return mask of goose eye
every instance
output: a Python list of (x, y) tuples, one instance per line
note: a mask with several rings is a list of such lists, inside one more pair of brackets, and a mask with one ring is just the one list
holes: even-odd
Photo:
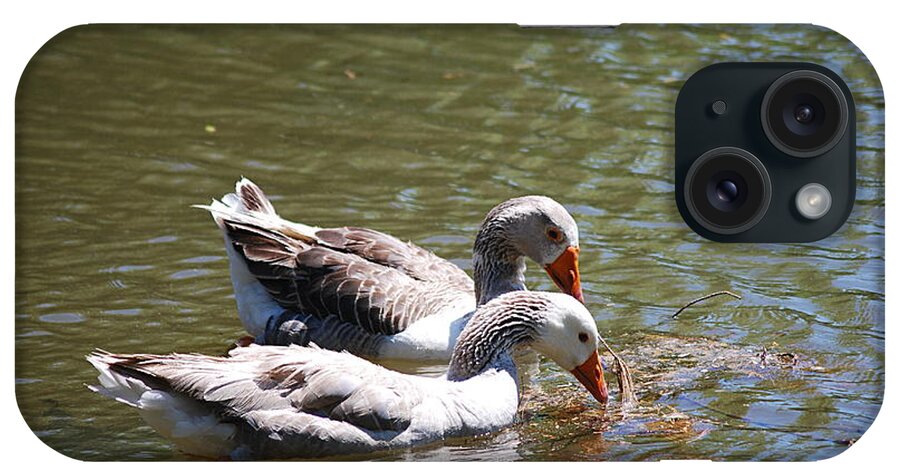
[(587, 333), (582, 332), (580, 333), (579, 333), (578, 337), (581, 342), (586, 342), (588, 341), (588, 337)]
[(546, 234), (548, 238), (552, 241), (557, 242), (561, 240), (562, 236), (562, 234), (560, 230), (552, 227), (547, 229)]

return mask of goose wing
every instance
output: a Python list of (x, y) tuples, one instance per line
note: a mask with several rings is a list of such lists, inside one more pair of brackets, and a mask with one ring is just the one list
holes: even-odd
[[(116, 382), (136, 380), (150, 388), (193, 401), (210, 410), (222, 421), (237, 425), (235, 441), (252, 455), (270, 457), (311, 456), (385, 447), (410, 425), (414, 407), (429, 395), (417, 378), (393, 372), (349, 354), (298, 346), (283, 347), (254, 345), (233, 350), (229, 357), (216, 357), (193, 354), (150, 355), (146, 354), (114, 354), (96, 351), (88, 358), (96, 367), (106, 369), (106, 373), (123, 377)], [(107, 394), (116, 393), (115, 387), (97, 390)]]
[(334, 316), (345, 322), (358, 326), (368, 333), (390, 335), (401, 332), (418, 319), (433, 314), (467, 293), (467, 289), (456, 286), (451, 282), (424, 281), (393, 267), (368, 260), (359, 255), (338, 251), (328, 247), (295, 239), (274, 231), (242, 223), (225, 220), (225, 226), (233, 246), (244, 258), (249, 270), (266, 289), (274, 300), (283, 308), (323, 318)]
[(344, 227), (342, 228), (323, 229), (314, 234), (320, 245), (364, 258), (369, 261), (399, 270), (416, 280), (445, 283), (463, 290), (473, 289), (472, 279), (456, 265), (410, 242), (404, 242), (390, 235), (374, 230), (356, 227)]
[(260, 189), (249, 180), (243, 179), (236, 185), (236, 192), (205, 208), (211, 211), (234, 249), (244, 260), (250, 273), (262, 284), (274, 300), (285, 309), (322, 318), (336, 317), (371, 334), (391, 335), (401, 332), (418, 319), (432, 314), (461, 298), (473, 296), (473, 282), (460, 268), (411, 243), (405, 243), (391, 236), (374, 230), (352, 227), (321, 229), (286, 221), (276, 215), (271, 204)]

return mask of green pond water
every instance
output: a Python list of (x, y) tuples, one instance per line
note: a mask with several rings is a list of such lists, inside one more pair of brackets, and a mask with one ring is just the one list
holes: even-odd
[[(62, 454), (85, 460), (191, 460), (150, 429), (132, 409), (87, 391), (97, 375), (82, 357), (96, 346), (115, 352), (196, 352), (220, 354), (244, 333), (237, 318), (222, 240), (207, 213), (190, 207), (227, 193), (242, 174), (262, 185), (283, 217), (321, 226), (354, 225), (375, 228), (422, 245), (468, 269), (473, 238), (482, 217), (495, 204), (514, 195), (546, 194), (566, 205), (580, 225), (584, 292), (600, 331), (632, 366), (640, 404), (635, 409), (599, 408), (569, 374), (545, 362), (528, 395), (520, 423), (499, 433), (367, 457), (392, 460), (635, 460), (679, 458), (789, 460), (823, 459), (842, 452), (869, 427), (880, 407), (884, 377), (884, 99), (871, 67), (846, 38), (810, 26), (631, 26), (615, 29), (525, 29), (514, 27), (95, 26), (65, 31), (37, 54), (24, 73), (16, 104), (16, 393), (21, 413), (38, 438)], [(848, 223), (834, 236), (813, 244), (721, 245), (699, 238), (680, 220), (673, 198), (673, 107), (680, 85), (694, 70), (718, 61), (786, 61), (800, 59), (821, 63), (845, 77), (857, 104), (859, 173), (857, 201)], [(743, 296), (741, 302), (717, 297), (670, 319), (676, 309), (692, 299), (725, 288)], [(552, 290), (551, 281), (531, 264), (527, 282), (532, 289)], [(441, 367), (400, 369), (439, 375)], [(613, 374), (608, 374), (613, 401), (618, 398)]]

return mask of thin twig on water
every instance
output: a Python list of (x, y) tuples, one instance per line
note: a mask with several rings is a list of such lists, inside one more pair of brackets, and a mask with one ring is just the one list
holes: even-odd
[(703, 296), (692, 301), (682, 307), (677, 311), (669, 318), (673, 319), (676, 318), (679, 314), (688, 308), (696, 304), (711, 298), (722, 295), (727, 295), (739, 300), (743, 299), (742, 297), (730, 291), (724, 290), (723, 291), (719, 291)]
[[(600, 341), (612, 356), (614, 361), (614, 367), (613, 372), (616, 374), (620, 397), (620, 403), (625, 407), (633, 406), (637, 401), (630, 369), (625, 362), (607, 343), (601, 336)], [(671, 317), (673, 319), (686, 309), (696, 304), (714, 297), (722, 295), (726, 295), (739, 300), (743, 297), (730, 291), (724, 290), (712, 293), (693, 300), (676, 311)]]

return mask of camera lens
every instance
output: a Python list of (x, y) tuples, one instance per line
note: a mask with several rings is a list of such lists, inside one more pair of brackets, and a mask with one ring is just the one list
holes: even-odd
[(806, 104), (801, 104), (795, 108), (794, 113), (794, 119), (798, 122), (802, 124), (809, 124), (814, 120), (815, 116), (814, 109), (810, 106)]
[(708, 151), (696, 159), (686, 174), (684, 188), (685, 205), (692, 216), (702, 227), (719, 234), (733, 234), (742, 232), (754, 226), (764, 216), (770, 202), (772, 186), (766, 169), (760, 161), (750, 153), (742, 149), (731, 147), (722, 147)]
[(791, 156), (805, 158), (818, 156), (828, 151), (840, 140), (847, 128), (849, 115), (847, 99), (835, 82), (823, 74), (807, 70), (799, 70), (785, 74), (772, 83), (766, 92), (762, 102), (761, 119), (764, 131), (775, 147)]
[(740, 206), (746, 197), (746, 182), (740, 177), (733, 173), (725, 171), (718, 173), (707, 182), (707, 199), (710, 204), (718, 210), (726, 212), (732, 211)]
[(721, 180), (716, 186), (716, 196), (719, 202), (730, 203), (735, 201), (738, 196), (738, 189), (736, 184), (730, 180)]

